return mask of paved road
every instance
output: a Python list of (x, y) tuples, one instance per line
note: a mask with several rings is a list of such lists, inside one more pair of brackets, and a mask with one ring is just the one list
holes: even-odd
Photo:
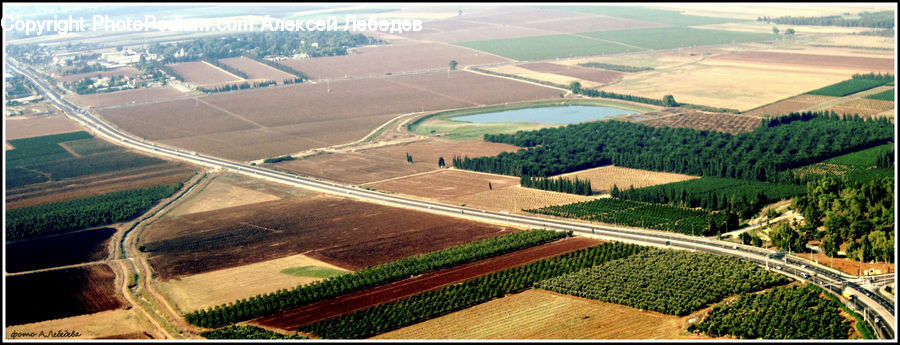
[[(143, 141), (120, 131), (82, 108), (78, 107), (61, 97), (48, 86), (46, 81), (34, 76), (31, 71), (18, 66), (12, 59), (7, 59), (7, 66), (14, 71), (24, 75), (44, 93), (50, 101), (57, 103), (69, 116), (89, 127), (97, 134), (139, 150), (176, 158), (205, 166), (217, 167), (269, 180), (332, 194), (336, 194), (367, 201), (373, 201), (388, 205), (490, 222), (574, 232), (619, 241), (702, 251), (722, 255), (729, 255), (770, 267), (776, 262), (782, 267), (779, 271), (802, 280), (807, 280), (839, 294), (844, 287), (864, 291), (854, 301), (864, 315), (879, 315), (880, 321), (875, 324), (880, 337), (884, 339), (894, 339), (895, 327), (894, 304), (876, 294), (868, 293), (858, 284), (850, 280), (858, 277), (839, 274), (820, 266), (807, 267), (799, 258), (788, 256), (775, 260), (770, 258), (773, 252), (759, 248), (680, 234), (622, 228), (495, 212), (407, 198), (309, 178), (199, 154)], [(815, 277), (803, 277), (811, 272), (817, 273)]]

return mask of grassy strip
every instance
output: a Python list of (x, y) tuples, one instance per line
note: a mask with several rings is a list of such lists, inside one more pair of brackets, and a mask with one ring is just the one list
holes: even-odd
[(650, 249), (646, 247), (622, 243), (611, 242), (497, 272), (461, 283), (422, 293), (399, 300), (360, 310), (355, 312), (301, 327), (300, 331), (309, 332), (324, 338), (359, 339), (407, 326), (502, 297), (507, 294), (531, 288), (536, 282), (613, 260), (623, 258)]
[(895, 90), (893, 89), (889, 89), (891, 90), (886, 90), (882, 92), (866, 96), (864, 98), (876, 100), (880, 100), (893, 101), (895, 100), (895, 94), (894, 96)]
[(206, 310), (199, 310), (185, 315), (187, 321), (192, 324), (204, 327), (218, 327), (226, 324), (243, 321), (351, 293), (409, 278), (418, 275), (487, 258), (553, 241), (569, 235), (562, 232), (543, 230), (530, 230), (516, 232), (480, 241), (474, 242), (367, 268), (354, 272), (296, 287), (289, 290), (282, 290), (241, 300)]
[(597, 62), (589, 62), (578, 64), (578, 66), (600, 69), (617, 71), (631, 73), (646, 71), (655, 70), (651, 67), (640, 67), (623, 65), (603, 63)]

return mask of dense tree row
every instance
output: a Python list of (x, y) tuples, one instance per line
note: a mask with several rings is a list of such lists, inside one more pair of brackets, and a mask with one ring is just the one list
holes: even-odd
[(649, 249), (645, 247), (614, 242), (610, 242), (593, 247), (538, 261), (533, 263), (504, 270), (461, 283), (426, 292), (396, 301), (361, 310), (355, 312), (301, 327), (301, 331), (310, 332), (323, 338), (360, 339), (430, 319), (450, 312), (467, 308), (515, 292), (532, 287), (536, 282), (606, 262), (631, 256)]
[(796, 196), (805, 193), (805, 186), (789, 184), (783, 184), (714, 177), (704, 177), (704, 178), (634, 189), (633, 187), (623, 190), (614, 185), (611, 193), (612, 197), (628, 200), (667, 204), (689, 208), (701, 207), (708, 210), (719, 210), (732, 212), (745, 219), (755, 214), (764, 206), (772, 202)]
[(95, 72), (106, 71), (109, 69), (99, 63), (94, 63), (90, 64), (86, 63), (82, 63), (72, 68), (65, 71), (61, 75), (68, 75), (86, 73), (91, 72)]
[(348, 48), (364, 45), (383, 43), (380, 40), (357, 33), (352, 33), (348, 31), (304, 31), (300, 32), (284, 31), (269, 31), (244, 33), (220, 37), (201, 38), (189, 41), (166, 44), (154, 43), (149, 46), (149, 53), (161, 55), (163, 63), (169, 63), (193, 61), (203, 58), (218, 59), (246, 55), (258, 58), (263, 58), (269, 56), (287, 56), (302, 55), (310, 57), (345, 55)]
[(181, 183), (174, 185), (167, 185), (123, 191), (91, 197), (10, 210), (6, 214), (6, 230), (7, 240), (17, 240), (30, 237), (64, 232), (125, 221), (137, 216), (145, 212), (160, 200), (171, 195), (181, 187)]
[(655, 70), (651, 67), (640, 67), (624, 65), (613, 64), (594, 62), (588, 62), (586, 63), (582, 63), (577, 65), (584, 67), (601, 69), (618, 71), (631, 73)]
[(712, 212), (671, 206), (637, 202), (610, 198), (603, 198), (594, 200), (569, 204), (548, 206), (543, 208), (524, 210), (529, 212), (570, 218), (574, 218), (628, 226), (677, 232), (686, 234), (710, 236), (738, 227), (738, 219), (736, 215), (729, 215), (723, 212)]
[(548, 176), (612, 164), (630, 168), (698, 175), (748, 179), (764, 181), (778, 181), (785, 178), (784, 170), (812, 163), (836, 156), (889, 142), (893, 137), (893, 125), (886, 117), (875, 120), (820, 114), (808, 121), (796, 121), (773, 127), (760, 127), (750, 132), (733, 135), (727, 133), (684, 128), (652, 127), (636, 123), (617, 121), (591, 122), (531, 131), (520, 131), (514, 134), (484, 134), (485, 141), (506, 143), (527, 148), (514, 153), (504, 152), (496, 156), (473, 158), (454, 158), (454, 166), (464, 169), (518, 176)]
[(655, 250), (636, 254), (626, 258), (612, 261), (540, 282), (537, 287), (553, 291), (672, 315), (683, 316), (729, 296), (740, 293), (759, 290), (773, 286), (787, 283), (787, 279), (782, 275), (771, 273), (750, 262), (745, 262), (733, 257), (684, 251), (664, 250)]
[(878, 152), (878, 156), (876, 158), (876, 168), (894, 168), (894, 160), (895, 154), (893, 146), (890, 150), (885, 150)]
[(767, 16), (757, 18), (757, 21), (763, 21), (768, 23), (798, 25), (840, 26), (845, 27), (891, 28), (895, 26), (894, 19), (894, 12), (889, 10), (888, 11), (866, 12), (859, 13), (858, 18), (848, 18), (841, 16), (800, 17), (786, 16), (772, 18)]
[(6, 94), (6, 99), (10, 100), (12, 99), (26, 97), (31, 96), (33, 92), (33, 86), (30, 81), (23, 76), (18, 74), (16, 74), (11, 78), (6, 79), (6, 83), (7, 85), (5, 90)]
[[(821, 239), (825, 255), (835, 257), (842, 243), (848, 243), (846, 248), (847, 258), (866, 261), (875, 260), (893, 262), (895, 237), (894, 228), (895, 224), (894, 215), (895, 209), (893, 188), (895, 183), (892, 177), (885, 177), (864, 182), (859, 182), (831, 177), (826, 177), (808, 184), (806, 194), (797, 198), (792, 207), (802, 213), (808, 224), (798, 230), (805, 232), (806, 239)], [(824, 231), (815, 231), (819, 226), (824, 226)]]
[(251, 83), (246, 81), (241, 83), (233, 83), (216, 86), (211, 88), (201, 87), (197, 87), (197, 90), (208, 93), (215, 93), (249, 89), (266, 87), (276, 85), (276, 82), (271, 80), (265, 80), (261, 81), (255, 81)]
[(688, 330), (701, 332), (715, 337), (729, 335), (744, 339), (846, 339), (850, 328), (850, 322), (841, 315), (841, 302), (820, 297), (821, 290), (802, 287), (790, 286), (792, 287), (777, 287), (763, 293), (755, 294), (743, 294), (734, 302), (715, 306), (703, 322), (691, 325)]
[(297, 158), (293, 158), (295, 157), (289, 155), (285, 155), (285, 156), (274, 157), (272, 158), (268, 158), (264, 160), (264, 163), (275, 163), (294, 160)]
[(286, 340), (309, 339), (306, 337), (300, 336), (295, 334), (291, 335), (286, 335), (255, 326), (243, 325), (245, 326), (237, 326), (234, 325), (223, 328), (209, 331), (203, 331), (200, 335), (207, 339), (243, 339), (266, 340)]
[(609, 92), (593, 89), (588, 89), (582, 88), (581, 83), (576, 81), (574, 81), (569, 84), (569, 90), (576, 94), (581, 94), (589, 97), (596, 98), (598, 97), (603, 98), (618, 99), (628, 101), (668, 107), (675, 107), (679, 105), (670, 95), (668, 99), (656, 99), (638, 96)]
[(545, 243), (567, 236), (567, 233), (544, 230), (529, 230), (516, 232), (484, 240), (461, 245), (376, 266), (370, 267), (351, 273), (299, 286), (249, 298), (203, 310), (199, 310), (185, 315), (186, 319), (189, 323), (203, 327), (217, 327), (275, 313), (279, 311), (308, 304), (408, 278), (413, 276), (462, 264)]
[(292, 74), (298, 78), (284, 80), (287, 84), (289, 80), (291, 84), (292, 83), (299, 83), (309, 79), (307, 75), (300, 71), (289, 66), (277, 63), (273, 61), (267, 59), (250, 56), (246, 56), (256, 61), (277, 69), (289, 74)]
[(99, 74), (96, 81), (94, 78), (85, 78), (77, 81), (65, 82), (64, 85), (67, 89), (71, 90), (81, 95), (88, 94), (111, 92), (134, 88), (133, 86), (129, 86), (127, 81), (125, 81), (124, 76), (111, 76), (107, 82), (103, 84), (99, 84), (100, 77)]
[(582, 180), (576, 177), (572, 180), (562, 177), (558, 178), (536, 177), (524, 176), (520, 178), (520, 186), (558, 192), (582, 195), (593, 195), (590, 180)]
[(877, 339), (875, 332), (862, 315), (851, 309), (836, 296), (818, 286), (807, 283), (806, 288), (815, 291), (820, 291), (826, 299), (828, 299), (838, 303), (841, 309), (856, 320), (856, 328), (864, 340), (865, 339)]

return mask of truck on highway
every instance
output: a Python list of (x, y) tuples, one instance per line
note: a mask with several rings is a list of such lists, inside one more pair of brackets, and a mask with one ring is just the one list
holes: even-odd
[(854, 297), (854, 296), (852, 292), (846, 289), (845, 288), (842, 292), (842, 296), (848, 300), (852, 301)]

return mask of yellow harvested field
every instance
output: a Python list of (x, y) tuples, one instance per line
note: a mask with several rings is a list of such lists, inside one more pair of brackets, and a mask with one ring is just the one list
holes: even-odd
[(4, 122), (6, 128), (7, 140), (17, 139), (48, 135), (72, 132), (84, 130), (78, 123), (62, 115), (53, 115), (55, 116), (37, 117), (5, 117)]
[(798, 36), (806, 34), (851, 34), (866, 31), (870, 31), (873, 29), (865, 28), (839, 27), (835, 26), (818, 26), (796, 25), (792, 26), (788, 25), (774, 25), (770, 23), (759, 22), (734, 23), (727, 23), (691, 26), (697, 28), (723, 30), (747, 32), (764, 33), (771, 34), (773, 25), (780, 28), (793, 28)]
[(573, 81), (578, 81), (585, 87), (591, 87), (591, 88), (603, 85), (602, 83), (584, 80), (572, 77), (548, 73), (541, 73), (524, 68), (512, 65), (498, 66), (500, 67), (485, 68), (485, 69), (493, 72), (516, 75), (518, 76), (550, 82), (558, 84), (567, 85)]
[(616, 185), (620, 189), (626, 189), (632, 186), (638, 188), (683, 181), (699, 178), (701, 177), (674, 173), (658, 172), (620, 167), (612, 166), (605, 166), (554, 176), (557, 177), (585, 179), (590, 181), (592, 189), (596, 192), (607, 193)]
[(347, 270), (328, 263), (310, 258), (303, 254), (298, 254), (277, 259), (197, 274), (164, 282), (160, 281), (156, 282), (158, 288), (173, 304), (178, 311), (184, 313), (258, 295), (313, 282), (323, 278), (301, 277), (279, 272), (288, 268), (307, 266), (324, 267), (343, 271)]
[(543, 290), (530, 290), (498, 299), (434, 319), (379, 335), (372, 339), (709, 339), (687, 333), (686, 328), (687, 320), (694, 316), (677, 317), (594, 300), (565, 295)]
[(816, 44), (825, 45), (844, 46), (879, 48), (892, 49), (896, 46), (896, 40), (892, 37), (873, 36), (853, 35), (840, 35), (836, 36), (828, 36), (822, 37), (813, 42)]
[(615, 64), (640, 67), (665, 68), (696, 62), (703, 60), (703, 56), (690, 56), (689, 52), (681, 55), (658, 52), (646, 51), (644, 52), (639, 52), (609, 55), (610, 56), (584, 57), (555, 61), (553, 63), (564, 65), (577, 65), (582, 63), (595, 62)]
[(741, 110), (751, 109), (847, 79), (852, 75), (852, 71), (830, 73), (820, 70), (815, 73), (800, 70), (796, 67), (786, 68), (776, 68), (760, 64), (752, 66), (736, 66), (736, 63), (724, 62), (715, 64), (705, 61), (701, 63), (685, 65), (668, 69), (660, 69), (642, 73), (626, 75), (619, 81), (602, 88), (605, 91), (655, 98), (661, 98), (666, 95), (673, 95), (676, 101), (680, 102)]
[[(40, 339), (44, 340), (53, 339), (45, 336), (41, 337), (39, 333), (51, 331), (73, 331), (79, 333), (79, 336), (66, 339), (160, 339), (161, 335), (155, 333), (149, 325), (143, 326), (146, 321), (140, 320), (134, 310), (122, 309), (116, 309), (90, 314), (20, 325), (6, 327), (5, 334), (8, 339)], [(21, 334), (35, 332), (37, 336), (24, 336), (13, 338), (13, 332)]]
[(593, 200), (592, 197), (527, 188), (515, 186), (500, 189), (496, 189), (454, 198), (453, 202), (471, 207), (501, 212), (515, 212), (524, 209), (530, 209), (563, 204)]

